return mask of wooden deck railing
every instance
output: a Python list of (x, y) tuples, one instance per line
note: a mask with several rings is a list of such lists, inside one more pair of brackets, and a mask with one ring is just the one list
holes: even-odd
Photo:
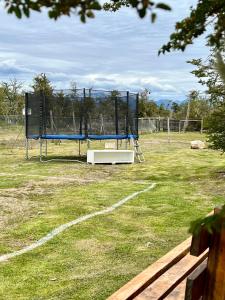
[(158, 299), (177, 300), (225, 300), (225, 227), (221, 226), (220, 231), (209, 234), (203, 226), (198, 235), (189, 238), (176, 247), (135, 277), (112, 295), (107, 300), (129, 300), (133, 299), (138, 300), (160, 300)]

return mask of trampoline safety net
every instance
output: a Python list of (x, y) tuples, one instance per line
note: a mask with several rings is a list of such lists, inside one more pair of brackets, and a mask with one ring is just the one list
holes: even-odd
[(26, 93), (25, 104), (26, 126), (26, 137), (29, 139), (47, 138), (52, 139), (60, 138), (59, 139), (113, 139), (138, 138), (138, 94), (126, 92), (112, 91), (105, 91), (89, 89), (76, 89), (74, 90), (65, 90), (55, 91), (50, 94), (45, 94), (44, 92), (36, 93)]

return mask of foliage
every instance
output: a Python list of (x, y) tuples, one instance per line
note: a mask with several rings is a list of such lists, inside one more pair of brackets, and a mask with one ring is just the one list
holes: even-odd
[[(191, 72), (191, 73), (197, 77), (199, 81), (198, 82), (204, 86), (206, 87), (206, 93), (209, 95), (211, 103), (216, 104), (220, 103), (224, 101), (225, 93), (225, 86), (215, 68), (216, 60), (214, 52), (212, 52), (207, 62), (205, 62), (201, 59), (194, 59), (190, 61), (187, 62), (190, 63), (196, 67), (196, 69)], [(222, 57), (224, 56), (223, 52), (222, 54), (221, 53)]]
[(215, 56), (216, 56), (215, 67), (215, 68), (217, 71), (225, 87), (225, 64), (223, 60), (222, 54), (218, 52), (217, 52)]
[(204, 218), (200, 218), (192, 222), (191, 221), (191, 226), (189, 230), (189, 232), (195, 235), (197, 235), (203, 227), (211, 234), (215, 232), (220, 231), (221, 227), (221, 221), (225, 219), (225, 205), (223, 206), (222, 206), (220, 211), (217, 213), (213, 215), (208, 216)]
[(5, 3), (5, 7), (9, 13), (15, 14), (18, 18), (22, 18), (24, 16), (29, 17), (31, 12), (31, 11), (35, 11), (40, 12), (46, 9), (48, 12), (49, 17), (56, 20), (63, 15), (71, 16), (70, 15), (75, 13), (80, 16), (80, 20), (85, 23), (87, 18), (95, 18), (94, 12), (104, 9), (106, 10), (115, 11), (119, 9), (124, 6), (128, 6), (134, 8), (142, 19), (150, 10), (151, 14), (151, 19), (154, 23), (156, 16), (155, 9), (170, 10), (171, 8), (167, 4), (160, 2), (156, 3), (152, 1), (148, 0), (147, 1), (141, 0), (113, 0), (102, 4), (99, 0), (84, 0), (86, 1), (78, 0), (57, 1), (53, 0), (39, 0), (35, 1), (31, 0), (3, 0)]
[(42, 73), (34, 77), (32, 86), (31, 86), (34, 91), (34, 92), (39, 93), (43, 91), (44, 93), (45, 91), (45, 95), (52, 95), (53, 91), (53, 87), (50, 81), (47, 77), (46, 74)]
[(189, 114), (190, 119), (201, 119), (205, 118), (209, 116), (211, 112), (211, 106), (209, 100), (205, 97), (201, 95), (199, 91), (195, 91), (191, 91), (188, 96), (188, 99), (183, 105), (185, 112), (187, 109), (188, 101), (190, 105), (190, 116)]
[(207, 64), (204, 64), (201, 59), (193, 60), (190, 62), (198, 68), (191, 72), (198, 78), (200, 83), (206, 87), (206, 92), (209, 96), (209, 100), (212, 105), (212, 112), (210, 116), (207, 121), (208, 128), (209, 140), (210, 144), (213, 149), (221, 150), (223, 153), (225, 150), (225, 89), (225, 85), (223, 81), (225, 74), (225, 66), (223, 60), (224, 54), (216, 54), (212, 53)]
[(225, 30), (225, 0), (199, 0), (196, 8), (191, 7), (189, 16), (181, 21), (176, 23), (175, 32), (170, 35), (170, 40), (167, 44), (163, 45), (159, 52), (160, 53), (170, 52), (172, 50), (180, 50), (184, 51), (188, 45), (193, 44), (193, 41), (198, 37), (202, 35), (206, 32), (208, 26), (211, 25), (214, 29), (209, 31), (211, 32), (207, 37), (207, 44), (212, 47), (220, 49), (224, 46)]
[(22, 109), (24, 105), (24, 100), (22, 91), (22, 83), (14, 79), (7, 82), (2, 82), (0, 85), (0, 110), (1, 114), (5, 115), (5, 116), (21, 114), (22, 113)]
[(138, 109), (139, 113), (139, 117), (147, 117), (154, 116), (157, 112), (158, 108), (156, 103), (153, 101), (149, 101), (149, 95), (150, 93), (148, 89), (146, 89), (140, 93), (139, 96), (139, 107)]
[(149, 99), (149, 92), (146, 88), (144, 91), (140, 93), (139, 100), (139, 117), (169, 117), (175, 119), (182, 120), (186, 119), (188, 107), (189, 105), (189, 115), (188, 119), (195, 119), (200, 120), (204, 118), (208, 118), (211, 113), (212, 108), (210, 103), (207, 98), (202, 96), (199, 91), (191, 91), (188, 96), (186, 101), (180, 103), (172, 102), (171, 107), (166, 107), (162, 104), (158, 106), (155, 101)]

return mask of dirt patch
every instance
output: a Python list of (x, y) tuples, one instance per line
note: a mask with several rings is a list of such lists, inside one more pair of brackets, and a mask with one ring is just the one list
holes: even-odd
[(88, 252), (92, 254), (92, 255), (96, 255), (100, 253), (103, 253), (111, 251), (115, 248), (114, 247), (113, 243), (107, 243), (105, 242), (103, 243), (95, 239), (83, 239), (85, 240), (80, 240), (75, 243), (74, 247), (78, 250), (82, 252)]
[(37, 208), (35, 204), (28, 201), (24, 199), (20, 199), (13, 197), (8, 197), (0, 196), (0, 226), (1, 228), (5, 226), (6, 225), (14, 224), (16, 220), (24, 218), (30, 215), (31, 211), (33, 211)]

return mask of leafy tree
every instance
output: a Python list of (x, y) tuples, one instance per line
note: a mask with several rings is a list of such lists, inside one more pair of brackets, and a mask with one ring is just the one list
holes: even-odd
[(3, 87), (0, 87), (0, 115), (5, 115), (5, 104), (4, 91)]
[(24, 99), (21, 89), (22, 91), (22, 83), (14, 79), (7, 82), (2, 82), (0, 85), (1, 105), (1, 110), (2, 114), (6, 116), (13, 115), (21, 114), (23, 106), (24, 106)]
[(197, 6), (195, 8), (191, 7), (189, 16), (185, 18), (181, 21), (176, 23), (175, 32), (170, 35), (170, 41), (161, 48), (159, 52), (160, 53), (170, 52), (172, 50), (180, 50), (184, 51), (188, 45), (193, 44), (194, 40), (198, 37), (204, 34), (209, 26), (213, 27), (213, 30), (209, 29), (211, 33), (207, 36), (207, 44), (212, 47), (219, 49), (223, 48), (224, 44), (225, 32), (225, 0), (198, 0)]
[(208, 125), (209, 140), (212, 148), (220, 150), (224, 152), (225, 150), (225, 87), (225, 65), (223, 61), (224, 54), (212, 53), (207, 63), (203, 63), (202, 60), (192, 60), (191, 62), (196, 68), (192, 73), (198, 78), (200, 83), (206, 87), (206, 91), (209, 96), (209, 100), (212, 106), (212, 112), (210, 116), (207, 121)]
[(31, 86), (35, 93), (40, 93), (42, 91), (48, 96), (52, 95), (53, 91), (53, 87), (50, 81), (44, 73), (41, 73), (33, 78), (33, 84)]
[(171, 109), (174, 114), (177, 114), (179, 112), (180, 108), (179, 104), (175, 102), (172, 102)]
[[(215, 68), (216, 62), (215, 52), (212, 52), (207, 62), (203, 62), (203, 60), (201, 59), (194, 59), (188, 62), (195, 66), (195, 68), (191, 73), (197, 77), (199, 81), (199, 83), (206, 87), (206, 93), (208, 94), (210, 98), (210, 102), (216, 104), (224, 101), (225, 93), (225, 85), (222, 80)], [(221, 54), (221, 59), (223, 59), (222, 57), (225, 55)]]
[(163, 117), (169, 117), (170, 115), (170, 110), (168, 108), (164, 108), (166, 107), (162, 104), (161, 104), (158, 109), (158, 116)]
[(140, 93), (139, 96), (139, 107), (138, 109), (139, 113), (139, 117), (146, 117), (148, 114), (148, 92), (146, 89), (145, 91)]

